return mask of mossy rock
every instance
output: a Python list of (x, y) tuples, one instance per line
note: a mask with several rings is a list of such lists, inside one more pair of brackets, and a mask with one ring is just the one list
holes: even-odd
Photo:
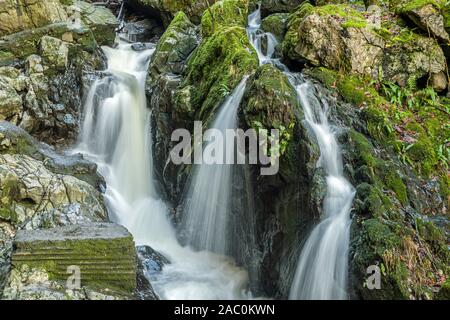
[(299, 111), (299, 105), (296, 92), (285, 75), (273, 65), (268, 64), (259, 67), (255, 74), (249, 79), (246, 91), (242, 102), (243, 108), (243, 116), (247, 126), (256, 130), (264, 129), (269, 131), (277, 128), (280, 132), (280, 142), (281, 146), (279, 151), (281, 156), (285, 153), (293, 137), (293, 133), (296, 122), (296, 115)]
[(213, 5), (207, 9), (203, 15), (201, 22), (202, 32), (203, 37), (207, 37), (211, 35), (222, 28), (232, 26), (239, 26), (244, 27), (247, 25), (248, 7), (248, 0), (222, 0), (217, 2)]
[(282, 42), (287, 31), (287, 23), (289, 16), (289, 14), (285, 13), (276, 13), (271, 15), (270, 15), (262, 20), (261, 25), (262, 30), (274, 34), (278, 41)]
[(177, 107), (178, 112), (182, 117), (187, 112), (189, 118), (195, 113), (198, 119), (206, 120), (233, 90), (245, 75), (250, 75), (256, 70), (259, 64), (257, 56), (247, 37), (245, 28), (235, 26), (221, 28), (208, 38), (204, 39), (200, 45), (194, 52), (188, 62), (185, 79), (176, 95)]

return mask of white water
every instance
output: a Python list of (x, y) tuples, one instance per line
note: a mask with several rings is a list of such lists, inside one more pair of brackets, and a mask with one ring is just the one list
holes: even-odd
[[(353, 186), (344, 178), (341, 152), (332, 128), (327, 119), (328, 107), (326, 101), (320, 99), (315, 95), (313, 85), (303, 79), (301, 75), (290, 73), (287, 67), (281, 64), (279, 60), (272, 58), (277, 42), (273, 35), (260, 30), (261, 19), (260, 8), (249, 16), (249, 26), (247, 30), (249, 38), (258, 54), (261, 64), (271, 63), (283, 70), (296, 90), (301, 105), (304, 111), (307, 123), (316, 137), (321, 153), (319, 164), (324, 167), (327, 174), (327, 193), (324, 200), (322, 220), (312, 231), (302, 249), (289, 295), (289, 299), (347, 299), (348, 253), (351, 221), (350, 212), (355, 192)], [(264, 54), (262, 48), (262, 39), (266, 39), (268, 48)]]
[[(229, 234), (229, 221), (231, 208), (232, 194), (232, 177), (234, 164), (212, 164), (214, 159), (210, 158), (211, 154), (204, 152), (203, 164), (195, 166), (193, 175), (190, 181), (185, 206), (185, 219), (184, 224), (188, 243), (197, 249), (206, 250), (224, 255), (228, 253), (230, 239)], [(236, 88), (221, 107), (212, 127), (220, 136), (225, 137), (226, 129), (236, 129), (238, 125), (238, 121), (237, 112), (245, 90), (247, 77), (245, 77)], [(227, 155), (234, 155), (234, 149), (233, 145), (224, 141), (223, 159), (227, 159)], [(206, 136), (207, 141), (214, 144), (214, 137), (210, 136)], [(208, 143), (204, 149), (207, 149)]]
[(105, 200), (112, 220), (125, 226), (133, 235), (137, 244), (148, 245), (166, 255), (171, 261), (159, 274), (153, 275), (151, 279), (153, 287), (162, 299), (239, 299), (250, 298), (245, 290), (248, 280), (247, 272), (235, 266), (233, 259), (205, 251), (196, 252), (187, 247), (183, 247), (178, 244), (174, 230), (168, 218), (168, 210), (166, 205), (159, 197), (154, 187), (152, 164), (150, 113), (146, 106), (145, 90), (144, 85), (149, 60), (154, 50), (136, 52), (131, 49), (131, 45), (121, 44), (115, 49), (103, 47), (108, 61), (108, 68), (105, 72), (105, 77), (96, 81), (92, 86), (86, 99), (79, 145), (74, 152), (82, 152), (88, 158), (97, 163), (99, 172), (104, 176), (107, 186)]

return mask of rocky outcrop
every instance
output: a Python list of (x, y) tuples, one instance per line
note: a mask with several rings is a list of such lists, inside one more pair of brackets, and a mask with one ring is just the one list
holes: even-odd
[(248, 7), (248, 0), (222, 0), (217, 2), (206, 10), (202, 18), (201, 24), (202, 30), (202, 34), (205, 38), (211, 35), (216, 31), (227, 26), (234, 26), (238, 25), (244, 27), (247, 25)]
[[(276, 151), (280, 156), (278, 173), (271, 176), (261, 176), (258, 166), (250, 166), (250, 173), (241, 175), (253, 188), (253, 194), (247, 195), (241, 190), (233, 195), (237, 203), (245, 202), (242, 197), (249, 196), (253, 198), (254, 206), (248, 217), (241, 213), (242, 220), (235, 221), (236, 225), (245, 225), (245, 221), (251, 221), (256, 226), (254, 232), (256, 236), (253, 244), (246, 238), (250, 230), (235, 233), (237, 238), (242, 237), (239, 241), (239, 250), (235, 253), (241, 263), (248, 266), (256, 266), (256, 275), (250, 274), (252, 280), (258, 283), (255, 290), (269, 296), (282, 298), (287, 297), (296, 267), (298, 251), (294, 249), (306, 235), (308, 229), (320, 216), (321, 202), (324, 196), (324, 171), (316, 167), (320, 151), (314, 140), (304, 125), (304, 115), (297, 99), (297, 94), (285, 74), (272, 65), (265, 65), (258, 68), (256, 72), (249, 78), (239, 114), (240, 127), (259, 130), (277, 128), (280, 134), (280, 148)], [(257, 246), (259, 252), (257, 256), (247, 255), (252, 245)]]
[(432, 78), (445, 73), (446, 67), (445, 55), (436, 40), (422, 36), (406, 29), (402, 29), (391, 22), (394, 17), (388, 15), (384, 19), (379, 26), (373, 25), (369, 16), (357, 11), (346, 5), (329, 5), (321, 7), (313, 7), (306, 3), (295, 13), (290, 17), (289, 28), (283, 47), (285, 55), (294, 60), (305, 60), (314, 65), (321, 65), (331, 69), (368, 75), (375, 79), (382, 79), (398, 83), (403, 86), (423, 77)]
[(9, 34), (28, 29), (41, 27), (55, 22), (64, 21), (67, 19), (67, 15), (59, 0), (48, 0), (44, 1), (26, 0), (5, 0), (0, 3), (0, 37)]
[(172, 149), (173, 145), (170, 138), (175, 127), (179, 127), (180, 123), (178, 114), (174, 100), (175, 91), (179, 87), (181, 80), (181, 76), (185, 69), (187, 60), (199, 43), (198, 34), (198, 29), (188, 18), (184, 13), (180, 12), (175, 17), (161, 38), (152, 57), (149, 67), (149, 74), (146, 83), (147, 94), (149, 101), (149, 106), (153, 107), (152, 120), (155, 129), (153, 139), (154, 143), (155, 173), (163, 183), (163, 188), (166, 192), (169, 198), (176, 199), (182, 190), (181, 186), (179, 167), (173, 166), (168, 162), (170, 150)]
[(278, 13), (270, 15), (262, 20), (261, 27), (265, 32), (269, 32), (275, 35), (275, 36), (279, 42), (282, 42), (286, 34), (287, 30), (287, 26), (289, 15), (290, 14), (284, 13)]
[[(23, 230), (17, 232), (14, 242), (14, 250), (12, 256), (12, 269), (7, 286), (4, 291), (4, 299), (41, 299), (45, 297), (55, 299), (79, 299), (86, 295), (92, 299), (92, 293), (87, 293), (84, 288), (103, 292), (97, 298), (106, 298), (116, 295), (122, 298), (132, 296), (136, 287), (136, 254), (131, 234), (124, 228), (118, 225), (103, 223), (91, 223), (50, 229), (29, 231)], [(75, 278), (78, 274), (80, 283), (76, 283)]]

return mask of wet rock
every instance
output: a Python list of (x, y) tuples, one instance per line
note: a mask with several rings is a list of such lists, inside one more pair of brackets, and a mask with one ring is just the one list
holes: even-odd
[(292, 11), (301, 4), (305, 0), (262, 0), (261, 3), (261, 12), (264, 17), (265, 17), (273, 13), (288, 13)]
[(48, 24), (60, 21), (64, 21), (68, 18), (59, 0), (36, 1), (26, 0), (6, 0), (1, 2), (0, 7), (0, 37), (9, 34), (22, 30), (41, 27)]
[[(120, 297), (131, 297), (136, 287), (136, 267), (135, 263), (136, 255), (134, 244), (131, 234), (123, 227), (109, 223), (92, 223), (41, 230), (21, 230), (17, 232), (14, 242), (14, 250), (12, 256), (12, 270), (6, 287), (4, 291), (4, 298), (11, 299), (25, 299), (29, 298), (40, 299), (50, 298), (61, 299), (79, 299), (85, 296), (90, 299), (107, 299), (116, 295)], [(74, 273), (72, 268), (68, 273), (69, 267), (76, 267), (80, 273), (80, 288), (68, 287), (70, 279), (67, 278)], [(97, 293), (93, 290), (102, 291)]]
[(142, 51), (151, 49), (155, 49), (156, 45), (152, 43), (135, 43), (130, 47), (135, 51)]
[(192, 24), (184, 13), (178, 13), (161, 38), (152, 57), (149, 67), (148, 77), (146, 81), (146, 90), (150, 105), (153, 109), (152, 116), (153, 130), (154, 138), (153, 136), (155, 155), (155, 173), (158, 175), (159, 181), (163, 181), (163, 188), (170, 198), (174, 199), (181, 191), (183, 187), (178, 187), (179, 171), (178, 173), (179, 166), (173, 166), (167, 163), (170, 151), (173, 145), (170, 138), (175, 127), (178, 127), (177, 118), (174, 107), (174, 93), (180, 84), (182, 74), (186, 67), (186, 62), (189, 57), (197, 46), (199, 41), (197, 33), (198, 28)]
[(158, 252), (154, 250), (148, 246), (136, 246), (138, 260), (137, 275), (137, 296), (142, 300), (158, 300), (159, 298), (153, 289), (149, 280), (155, 273), (159, 273), (162, 269), (165, 264), (169, 264), (170, 262), (168, 259)]
[(127, 34), (129, 40), (133, 42), (156, 42), (155, 40), (160, 38), (164, 31), (163, 27), (161, 25), (157, 20), (153, 19), (146, 19), (138, 21), (126, 23), (122, 31)]

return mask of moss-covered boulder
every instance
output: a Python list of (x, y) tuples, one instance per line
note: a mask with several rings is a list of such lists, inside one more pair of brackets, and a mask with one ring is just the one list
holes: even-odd
[(203, 40), (200, 45), (189, 60), (185, 78), (179, 91), (176, 96), (177, 110), (184, 117), (197, 117), (197, 119), (207, 119), (221, 102), (228, 96), (245, 75), (251, 74), (257, 67), (259, 63), (255, 52), (247, 37), (245, 28), (238, 26), (222, 27), (209, 37)]
[(202, 30), (202, 36), (207, 37), (214, 33), (216, 31), (222, 28), (229, 26), (239, 26), (244, 27), (247, 25), (248, 7), (248, 0), (220, 0), (206, 10), (202, 18), (201, 24)]
[(369, 13), (360, 12), (347, 5), (329, 5), (318, 7), (314, 7), (306, 3), (290, 17), (287, 34), (283, 46), (283, 50), (286, 56), (294, 60), (305, 60), (311, 64), (325, 67), (345, 72), (352, 72), (370, 76), (376, 80), (381, 79), (392, 81), (404, 86), (408, 83), (413, 83), (418, 79), (424, 77), (435, 77), (445, 72), (446, 64), (444, 53), (436, 40), (418, 34), (399, 25), (403, 22), (388, 14), (379, 17), (383, 19), (379, 25), (373, 23)]
[(57, 70), (63, 70), (67, 67), (68, 61), (68, 57), (69, 49), (67, 43), (59, 39), (47, 36), (43, 36), (40, 41), (40, 51), (41, 55), (44, 59), (45, 63), (47, 64), (49, 68)]
[(152, 120), (154, 124), (154, 157), (155, 173), (163, 183), (164, 189), (167, 193), (169, 198), (176, 199), (178, 194), (181, 192), (178, 181), (181, 175), (179, 172), (180, 166), (172, 165), (172, 162), (167, 160), (173, 147), (173, 143), (170, 138), (172, 133), (175, 128), (184, 127), (178, 121), (174, 100), (174, 93), (180, 85), (181, 80), (181, 76), (185, 69), (187, 60), (199, 43), (198, 27), (193, 24), (183, 12), (179, 12), (173, 20), (162, 36), (151, 59), (147, 80), (147, 90), (148, 104), (152, 109)]
[[(107, 223), (94, 223), (77, 225), (41, 230), (21, 230), (17, 232), (14, 242), (14, 250), (12, 256), (12, 277), (20, 277), (20, 272), (25, 269), (32, 270), (40, 269), (44, 276), (44, 280), (60, 282), (63, 294), (66, 290), (79, 290), (83, 293), (83, 287), (88, 287), (114, 295), (115, 291), (121, 295), (131, 297), (136, 287), (136, 253), (132, 236), (126, 229), (121, 226)], [(20, 296), (26, 293), (27, 286), (31, 287), (37, 279), (29, 278), (27, 282), (16, 287), (17, 283), (12, 278), (5, 290), (5, 296), (9, 298), (25, 298)], [(75, 271), (79, 271), (80, 281), (80, 287), (66, 287), (66, 283), (71, 283), (69, 277)]]
[(268, 32), (274, 34), (278, 41), (282, 42), (287, 31), (287, 23), (289, 15), (290, 14), (284, 13), (276, 13), (271, 15), (270, 15), (262, 20), (261, 25), (261, 29), (266, 32)]
[(59, 0), (34, 1), (30, 0), (5, 0), (0, 3), (0, 37), (9, 34), (17, 32), (22, 30), (41, 27), (55, 22), (64, 21), (67, 19), (67, 15)]

